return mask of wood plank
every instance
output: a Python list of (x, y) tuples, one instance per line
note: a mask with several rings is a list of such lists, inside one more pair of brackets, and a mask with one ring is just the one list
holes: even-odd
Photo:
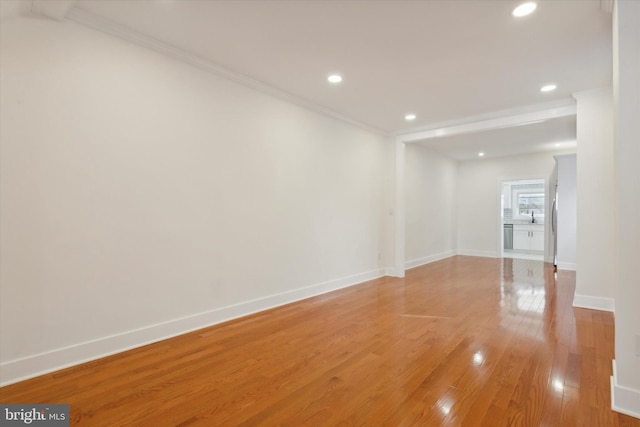
[(3, 403), (70, 403), (72, 426), (121, 425), (186, 426), (235, 425), (353, 425), (574, 426), (640, 426), (640, 421), (610, 410), (609, 380), (613, 355), (614, 319), (611, 313), (572, 308), (576, 273), (561, 271), (555, 276), (551, 265), (536, 261), (456, 256), (410, 270), (405, 279), (383, 278), (256, 314), (2, 388), (0, 398)]

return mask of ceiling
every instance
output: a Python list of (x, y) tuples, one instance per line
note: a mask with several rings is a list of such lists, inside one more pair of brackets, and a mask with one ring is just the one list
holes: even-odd
[(477, 160), (480, 152), (484, 154), (483, 158), (500, 157), (518, 155), (536, 152), (545, 152), (575, 150), (576, 146), (576, 115), (550, 119), (540, 122), (523, 125), (492, 129), (471, 134), (464, 134), (452, 136), (435, 138), (417, 142), (419, 144), (430, 148), (439, 153), (459, 161), (472, 160)]
[(4, 21), (11, 18), (15, 17), (21, 14), (25, 14), (28, 12), (29, 6), (28, 2), (24, 0), (0, 0), (0, 22)]
[[(518, 19), (511, 16), (512, 9), (523, 1), (501, 0), (259, 0), (214, 1), (202, 0), (56, 0), (73, 4), (71, 16), (77, 21), (98, 19), (170, 46), (298, 100), (387, 134), (401, 133), (449, 121), (525, 106), (570, 98), (572, 93), (611, 85), (612, 74), (611, 14), (601, 9), (600, 0), (537, 0), (538, 8), (532, 15)], [(335, 86), (326, 81), (330, 73), (340, 73), (345, 80)], [(542, 94), (538, 88), (552, 81), (558, 90)], [(461, 147), (468, 136), (448, 139), (453, 145)], [(416, 120), (408, 123), (403, 117), (408, 113), (417, 114)], [(441, 150), (445, 141), (431, 142)], [(542, 125), (532, 133), (542, 133)]]

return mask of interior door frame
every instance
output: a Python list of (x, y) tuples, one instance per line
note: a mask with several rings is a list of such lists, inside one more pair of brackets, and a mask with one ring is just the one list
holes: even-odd
[(561, 117), (576, 115), (577, 109), (574, 97), (561, 100), (519, 108), (511, 109), (432, 125), (393, 135), (395, 160), (394, 214), (394, 249), (393, 266), (387, 270), (388, 275), (401, 278), (405, 276), (406, 264), (406, 214), (405, 191), (405, 170), (406, 144), (413, 143), (430, 139), (479, 132), (494, 129), (519, 126)]
[(497, 209), (499, 218), (498, 231), (497, 253), (500, 258), (504, 258), (504, 246), (503, 242), (504, 238), (504, 225), (503, 216), (501, 210), (502, 205), (501, 200), (502, 190), (505, 183), (521, 181), (529, 181), (534, 180), (539, 181), (543, 181), (545, 204), (544, 240), (544, 249), (543, 260), (547, 260), (547, 238), (548, 226), (547, 215), (549, 200), (548, 178), (530, 175), (526, 176), (504, 177), (498, 178), (498, 186)]

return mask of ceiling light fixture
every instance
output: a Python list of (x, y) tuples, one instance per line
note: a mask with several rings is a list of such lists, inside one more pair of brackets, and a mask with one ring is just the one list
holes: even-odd
[(478, 156), (481, 157), (485, 156), (485, 153), (484, 152), (480, 152), (479, 151)]
[(327, 80), (331, 83), (336, 84), (342, 82), (343, 79), (342, 76), (341, 76), (337, 74), (333, 74), (329, 76), (328, 76)]
[(541, 92), (549, 92), (553, 91), (558, 87), (554, 84), (547, 84), (549, 85), (542, 86), (540, 89)]
[(515, 17), (523, 17), (528, 15), (532, 13), (536, 10), (537, 6), (538, 5), (534, 2), (527, 2), (518, 6), (512, 11), (512, 15)]
[(405, 115), (405, 120), (410, 121), (411, 121), (415, 120), (417, 116), (414, 114), (409, 114)]

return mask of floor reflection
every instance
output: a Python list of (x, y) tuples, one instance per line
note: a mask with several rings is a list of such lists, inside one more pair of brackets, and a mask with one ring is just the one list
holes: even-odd
[(481, 366), (484, 362), (485, 359), (483, 354), (481, 351), (477, 351), (473, 356), (473, 364), (476, 366)]
[(547, 294), (548, 290), (545, 286), (545, 263), (538, 261), (503, 258), (501, 268), (500, 297), (500, 305), (502, 313), (501, 325), (510, 329), (521, 329), (522, 332), (533, 336), (537, 335), (538, 328), (534, 327), (522, 328), (521, 321), (526, 318), (541, 324), (549, 299)]

